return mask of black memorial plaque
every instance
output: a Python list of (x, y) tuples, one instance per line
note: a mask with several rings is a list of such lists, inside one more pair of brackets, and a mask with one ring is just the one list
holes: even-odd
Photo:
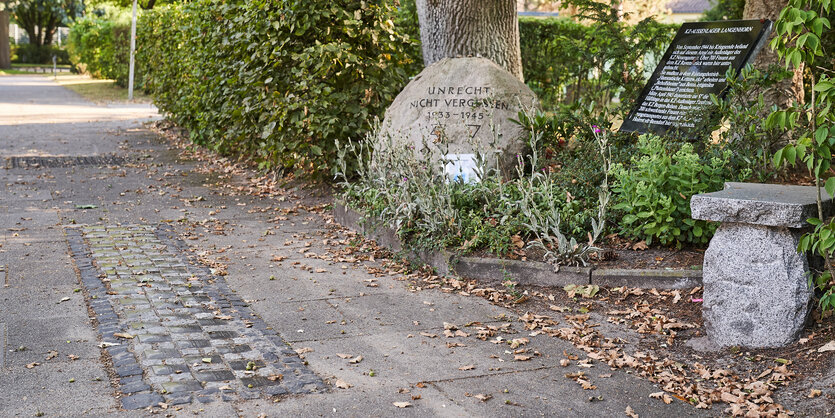
[(630, 132), (663, 134), (676, 130), (687, 132), (699, 126), (702, 117), (699, 111), (705, 107), (711, 105), (710, 94), (715, 94), (720, 97), (725, 96), (727, 83), (725, 76), (728, 69), (733, 68), (738, 71), (751, 62), (765, 43), (772, 28), (771, 20), (738, 20), (734, 21), (700, 22), (684, 23), (668, 48), (620, 130)]

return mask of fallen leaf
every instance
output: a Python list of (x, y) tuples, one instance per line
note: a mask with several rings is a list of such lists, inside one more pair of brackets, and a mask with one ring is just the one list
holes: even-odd
[(361, 362), (363, 360), (363, 356), (359, 355), (361, 356), (358, 356), (349, 360), (349, 363), (353, 364), (357, 364)]
[(207, 358), (203, 358), (200, 360), (204, 363), (212, 363), (212, 358), (208, 357)]
[(68, 358), (73, 361), (79, 359), (79, 356), (72, 354), (68, 354)]
[(635, 412), (631, 406), (627, 406), (625, 412), (625, 414), (631, 418), (639, 418), (639, 415), (636, 413)]
[(30, 363), (25, 366), (27, 369), (31, 369), (40, 365), (40, 363), (34, 362), (32, 363)]
[(485, 402), (493, 397), (489, 394), (477, 394), (473, 396), (476, 397), (474, 398), (481, 400), (479, 401)]
[(296, 353), (300, 355), (315, 351), (312, 348), (308, 347), (302, 347), (304, 348), (299, 348), (295, 350)]
[(513, 244), (514, 245), (520, 249), (524, 247), (525, 243), (518, 234), (511, 236), (511, 240)]
[(350, 354), (338, 353), (336, 355), (341, 358), (344, 359), (349, 359), (353, 357), (354, 356)]
[(563, 367), (567, 367), (571, 364), (570, 360), (566, 359), (561, 359), (560, 361), (560, 365)]
[(665, 392), (661, 391), (662, 392), (656, 392), (649, 395), (650, 399), (651, 398), (661, 399), (665, 404), (670, 404), (672, 401), (672, 397), (671, 397), (667, 394)]
[(134, 337), (134, 336), (128, 333), (114, 333), (113, 336), (118, 338), (129, 339), (133, 339)]
[(436, 338), (439, 336), (436, 334), (434, 334), (426, 332), (420, 332), (419, 334), (422, 336), (430, 338)]
[(822, 393), (822, 391), (818, 389), (811, 389), (809, 395), (806, 397), (810, 398), (814, 398), (820, 396)]
[[(641, 251), (647, 250), (648, 246), (645, 241), (644, 242), (643, 240), (636, 243), (632, 246), (632, 250)], [(628, 408), (629, 411), (632, 408)]]
[(54, 350), (50, 350), (47, 354), (45, 360), (50, 360), (58, 356), (58, 352)]
[(353, 385), (344, 381), (340, 379), (338, 379), (334, 384), (335, 387), (341, 389), (348, 389), (352, 387), (353, 387)]
[(528, 361), (533, 357), (531, 356), (518, 354), (514, 356), (514, 360), (517, 361)]
[(406, 408), (411, 406), (413, 405), (409, 402), (393, 402), (393, 405), (399, 408)]
[(475, 369), (475, 365), (466, 365), (458, 368), (459, 370), (464, 371), (471, 370)]
[(820, 352), (835, 351), (835, 340), (833, 340), (820, 347), (817, 351)]

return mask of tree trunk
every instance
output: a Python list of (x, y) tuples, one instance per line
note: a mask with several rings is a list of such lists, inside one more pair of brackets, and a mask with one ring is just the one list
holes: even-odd
[[(765, 94), (764, 98), (767, 105), (775, 104), (779, 107), (787, 107), (794, 101), (801, 103), (804, 102), (803, 73), (803, 64), (798, 68), (793, 68), (793, 78), (780, 83), (776, 88)], [(743, 12), (743, 19), (769, 19), (776, 21), (781, 11), (788, 4), (788, 0), (746, 0)], [(765, 70), (771, 65), (780, 63), (776, 52), (766, 45), (761, 50), (755, 60), (754, 65), (756, 69)], [(769, 39), (773, 38), (773, 34)]]
[(417, 0), (417, 7), (424, 62), (427, 66), (444, 58), (455, 57), (481, 56), (490, 59), (523, 81), (518, 22), (515, 0)]
[(11, 68), (10, 51), (9, 26), (9, 13), (8, 9), (0, 10), (0, 69), (7, 69)]

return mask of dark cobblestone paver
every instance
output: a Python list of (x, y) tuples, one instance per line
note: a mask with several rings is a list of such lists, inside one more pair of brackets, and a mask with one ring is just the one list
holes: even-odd
[(246, 303), (230, 291), (223, 278), (211, 275), (210, 270), (185, 256), (186, 246), (169, 226), (128, 225), (124, 226), (93, 226), (67, 230), (69, 243), (87, 293), (90, 307), (96, 315), (100, 336), (113, 364), (123, 394), (122, 405), (125, 409), (140, 409), (163, 402), (173, 404), (251, 399), (264, 395), (300, 394), (326, 390), (323, 381), (313, 374), (279, 336), (268, 329), (265, 323), (250, 310)]

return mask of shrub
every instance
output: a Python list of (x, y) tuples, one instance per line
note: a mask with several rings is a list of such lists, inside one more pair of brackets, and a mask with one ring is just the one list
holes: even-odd
[(18, 44), (11, 46), (11, 53), (12, 61), (16, 63), (35, 64), (52, 64), (52, 57), (57, 56), (57, 64), (69, 64), (68, 54), (65, 49), (52, 45), (47, 45), (39, 47), (32, 44)]
[(771, 163), (774, 153), (788, 142), (790, 131), (776, 127), (767, 127), (763, 120), (771, 111), (776, 110), (776, 106), (767, 107), (765, 97), (771, 90), (777, 88), (779, 80), (791, 77), (792, 73), (775, 66), (763, 72), (748, 66), (737, 75), (731, 68), (726, 75), (730, 91), (721, 102), (715, 95), (711, 95), (711, 99), (724, 126), (719, 132), (719, 143), (733, 150), (732, 163), (741, 170), (748, 169), (757, 181), (765, 182), (774, 178), (778, 172)]
[[(121, 86), (127, 86), (129, 73), (129, 60), (130, 28), (129, 11), (108, 6), (101, 14), (90, 13), (75, 22), (70, 30), (68, 48), (73, 65), (82, 72), (87, 73), (94, 77), (111, 79)], [(135, 78), (135, 85), (141, 86), (141, 77), (137, 74)]]
[[(518, 249), (522, 242), (543, 250), (546, 260), (558, 264), (585, 264), (595, 241), (603, 231), (609, 188), (603, 180), (599, 200), (584, 202), (573, 199), (570, 192), (559, 185), (558, 174), (542, 169), (537, 152), (542, 134), (537, 123), (531, 123), (529, 145), (533, 151), (529, 157), (518, 156), (517, 177), (505, 180), (496, 170), (487, 170), (485, 162), (495, 151), (485, 144), (474, 144), (480, 181), (471, 183), (450, 180), (443, 163), (431, 157), (432, 153), (421, 153), (411, 149), (395, 149), (391, 138), (382, 139), (373, 134), (366, 143), (350, 142), (341, 149), (340, 156), (354, 155), (359, 162), (358, 179), (344, 182), (343, 196), (350, 205), (386, 222), (398, 232), (410, 246), (420, 248), (448, 248), (465, 253), (473, 249), (485, 249), (499, 255), (504, 255)], [(427, 145), (444, 154), (444, 143)], [(523, 118), (525, 122), (535, 121), (536, 116), (530, 114)], [(606, 153), (605, 135), (599, 152)], [(371, 149), (382, 151), (370, 158)], [(344, 174), (347, 166), (342, 164), (339, 171)]]
[(141, 17), (138, 54), (147, 85), (160, 109), (189, 131), (194, 141), (225, 154), (247, 155), (259, 162), (261, 168), (328, 174), (336, 154), (336, 139), (362, 139), (374, 118), (380, 116), (405, 84), (411, 59), (404, 51), (410, 46), (409, 40), (394, 30), (395, 9), (386, 1), (326, 0), (238, 1), (202, 0), (155, 9)]
[[(674, 244), (680, 248), (684, 243), (697, 244), (706, 244), (715, 231), (716, 224), (691, 219), (690, 198), (695, 194), (722, 190), (725, 179), (734, 179), (727, 166), (731, 156), (730, 150), (719, 151), (711, 158), (702, 158), (695, 152), (692, 144), (686, 143), (665, 147), (660, 137), (642, 134), (637, 145), (638, 154), (632, 157), (630, 166), (616, 164), (611, 172), (615, 180), (613, 187), (614, 209), (622, 215), (619, 225), (624, 236), (635, 239), (643, 239), (650, 245), (654, 240), (664, 245)], [(738, 174), (743, 178), (749, 176), (748, 172)]]
[(611, 14), (609, 4), (584, 0), (576, 1), (589, 24), (583, 24), (562, 18), (554, 19), (520, 18), (519, 22), (523, 69), (527, 84), (537, 93), (545, 108), (555, 108), (560, 103), (580, 102), (596, 104), (598, 108), (608, 107), (616, 98), (627, 112), (649, 75), (648, 71), (654, 68), (676, 31), (677, 25), (662, 24), (650, 19), (642, 21), (636, 25), (630, 25), (621, 21), (617, 14)]

